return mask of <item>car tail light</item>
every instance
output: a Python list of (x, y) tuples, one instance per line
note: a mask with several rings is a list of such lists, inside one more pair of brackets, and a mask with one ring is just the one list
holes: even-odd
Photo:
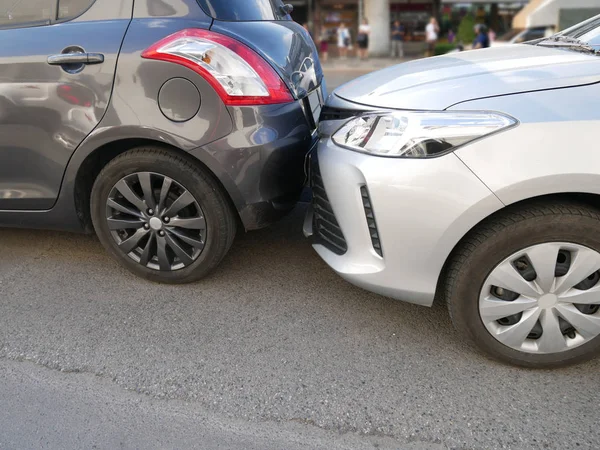
[(142, 53), (142, 58), (171, 62), (190, 68), (206, 79), (217, 92), (226, 105), (259, 105), (285, 103), (293, 101), (290, 91), (276, 72), (262, 57), (242, 43), (224, 35), (201, 29), (185, 29), (169, 36), (156, 43)]

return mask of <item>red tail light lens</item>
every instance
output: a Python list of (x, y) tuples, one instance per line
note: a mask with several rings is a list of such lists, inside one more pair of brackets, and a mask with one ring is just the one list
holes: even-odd
[(217, 92), (226, 105), (260, 105), (286, 103), (293, 101), (290, 91), (274, 69), (259, 55), (245, 45), (234, 39), (211, 31), (198, 29), (185, 29), (161, 40), (142, 53), (142, 58), (171, 62), (190, 68), (205, 78)]

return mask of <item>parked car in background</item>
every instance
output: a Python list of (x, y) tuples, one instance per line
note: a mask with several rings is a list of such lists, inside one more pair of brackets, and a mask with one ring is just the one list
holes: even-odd
[(526, 29), (514, 29), (507, 32), (491, 42), (491, 47), (498, 47), (513, 44), (518, 44), (551, 36), (554, 32), (554, 28), (549, 26), (544, 26), (540, 27), (534, 27)]
[(596, 0), (544, 0), (542, 1), (531, 1), (520, 10), (512, 20), (513, 34), (509, 33), (502, 37), (496, 45), (505, 45), (509, 43), (521, 43), (546, 37), (576, 25), (587, 18), (600, 14), (600, 3)]
[(471, 51), (406, 63), (362, 77), (335, 90), (329, 97), (321, 117), (319, 147), (311, 156), (311, 175), (314, 199), (305, 224), (305, 234), (313, 236), (316, 252), (340, 275), (356, 285), (387, 296), (430, 307), (436, 297), (446, 300), (455, 328), (487, 354), (507, 362), (530, 367), (553, 367), (589, 359), (600, 352), (600, 157), (597, 149), (597, 132), (600, 122), (600, 15), (559, 35), (527, 45)]
[(302, 27), (289, 19), (289, 8), (279, 0), (231, 0), (226, 3), (214, 0), (181, 0), (173, 3), (142, 0), (36, 0), (0, 7), (0, 68), (0, 225), (95, 232), (110, 254), (137, 275), (156, 281), (178, 283), (197, 280), (214, 268), (228, 251), (238, 228), (249, 230), (264, 227), (292, 209), (305, 184), (305, 156), (316, 139), (317, 120), (323, 97), (323, 74), (313, 42)]

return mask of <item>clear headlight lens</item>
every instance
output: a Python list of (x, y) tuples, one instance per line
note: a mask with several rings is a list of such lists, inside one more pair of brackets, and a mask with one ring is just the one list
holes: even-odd
[(472, 141), (517, 124), (515, 119), (501, 114), (489, 112), (409, 112), (397, 111), (362, 115), (350, 120), (331, 137), (336, 144), (353, 150), (380, 156), (399, 157), (426, 157), (442, 153)]

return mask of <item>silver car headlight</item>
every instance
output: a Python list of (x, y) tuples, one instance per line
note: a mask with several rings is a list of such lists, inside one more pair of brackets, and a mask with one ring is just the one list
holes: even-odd
[(380, 156), (417, 158), (438, 155), (475, 140), (513, 126), (518, 121), (506, 115), (490, 112), (410, 112), (399, 111), (365, 114), (352, 119), (342, 126), (331, 138), (338, 145), (357, 151)]

